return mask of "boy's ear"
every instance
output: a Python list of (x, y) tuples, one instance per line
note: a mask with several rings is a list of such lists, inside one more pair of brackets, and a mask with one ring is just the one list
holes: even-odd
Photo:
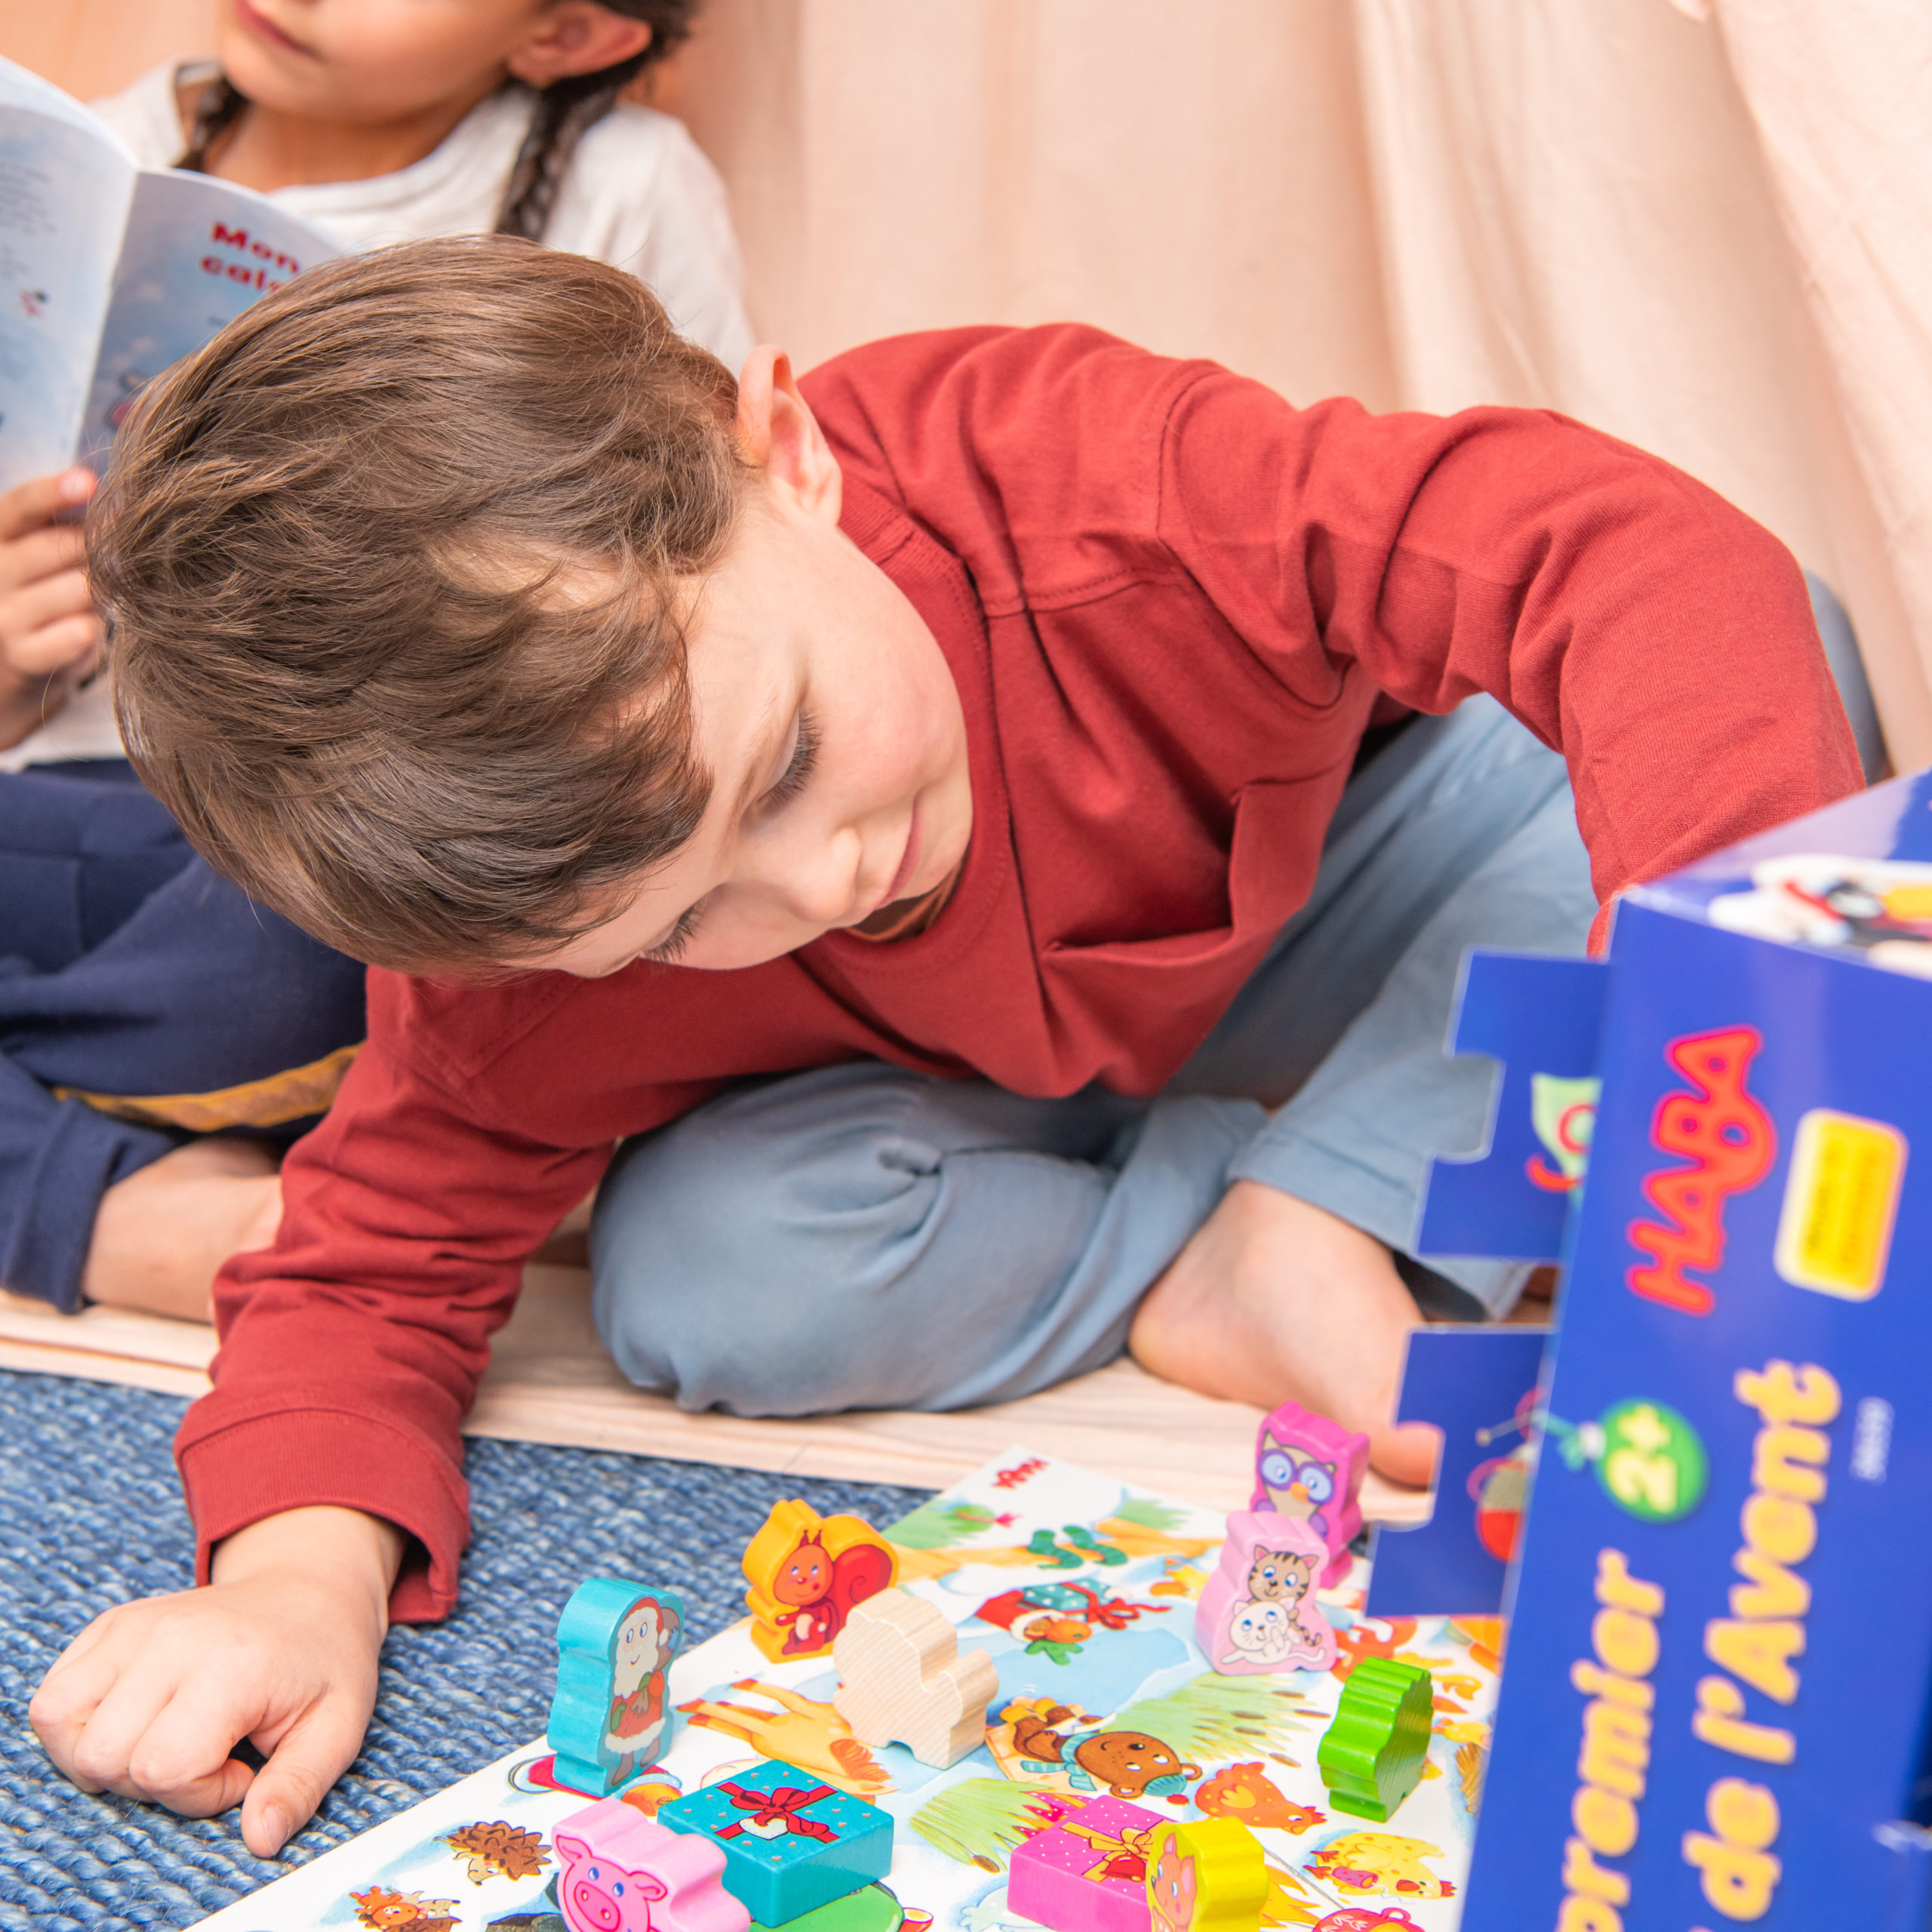
[(653, 32), (648, 23), (620, 15), (591, 0), (563, 0), (537, 14), (528, 38), (506, 63), (512, 75), (540, 90), (561, 78), (595, 72), (630, 59), (648, 47)]
[(753, 351), (740, 376), (735, 434), (743, 456), (764, 472), (770, 483), (808, 513), (835, 526), (842, 503), (842, 479), (839, 466), (815, 417), (797, 387), (788, 355), (782, 350), (767, 344)]

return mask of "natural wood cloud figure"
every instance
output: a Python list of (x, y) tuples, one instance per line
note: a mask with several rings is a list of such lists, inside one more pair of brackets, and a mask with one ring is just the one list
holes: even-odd
[(984, 1740), (986, 1707), (998, 1688), (997, 1669), (983, 1648), (959, 1655), (956, 1629), (936, 1607), (902, 1590), (891, 1590), (857, 1605), (834, 1644), (834, 1660), (842, 1681), (832, 1702), (859, 1741), (870, 1746), (899, 1741), (921, 1762), (937, 1768), (948, 1768)]

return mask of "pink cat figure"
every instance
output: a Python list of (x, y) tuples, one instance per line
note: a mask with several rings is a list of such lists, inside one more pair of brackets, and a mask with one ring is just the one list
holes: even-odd
[(1196, 1611), (1196, 1638), (1212, 1669), (1222, 1675), (1264, 1674), (1292, 1669), (1329, 1670), (1337, 1659), (1336, 1635), (1312, 1596), (1318, 1573), (1327, 1553), (1324, 1545), (1306, 1521), (1263, 1510), (1230, 1515), (1218, 1567), (1202, 1590)]
[(1351, 1562), (1348, 1546), (1362, 1528), (1358, 1494), (1367, 1466), (1368, 1438), (1289, 1401), (1265, 1417), (1258, 1432), (1256, 1455), (1257, 1485), (1250, 1507), (1303, 1520), (1323, 1540), (1328, 1556), (1318, 1582), (1331, 1588), (1346, 1577)]
[(722, 1889), (724, 1850), (709, 1837), (672, 1831), (618, 1798), (610, 1798), (565, 1817), (554, 1832), (554, 1846), (561, 1869), (556, 1888), (559, 1909), (570, 1932), (748, 1932), (751, 1922), (747, 1909)]

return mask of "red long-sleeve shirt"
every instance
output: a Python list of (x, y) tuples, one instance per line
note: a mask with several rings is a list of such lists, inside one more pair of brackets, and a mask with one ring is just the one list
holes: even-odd
[(1211, 364), (1161, 359), (1089, 330), (949, 331), (871, 344), (816, 371), (804, 386), (846, 473), (845, 531), (909, 597), (935, 635), (958, 683), (968, 730), (975, 826), (957, 892), (931, 931), (884, 946), (835, 933), (764, 966), (725, 974), (637, 964), (605, 980), (547, 974), (475, 991), (371, 972), (369, 1041), (325, 1123), (291, 1155), (277, 1245), (232, 1262), (219, 1283), (214, 1386), (184, 1420), (177, 1451), (203, 1548), (262, 1515), (306, 1503), (347, 1504), (393, 1520), (418, 1540), (392, 1602), (398, 1618), (438, 1616), (452, 1605), (468, 1523), (458, 1430), (531, 1249), (599, 1178), (616, 1140), (675, 1118), (730, 1080), (870, 1055), (937, 1075), (977, 1074), (1031, 1095), (1066, 1095), (1097, 1078), (1126, 1094), (1154, 1093), (1202, 1039), (1311, 886), (1326, 828), (1377, 694), (1432, 713), (1487, 691), (1567, 758), (1600, 897), (1857, 788), (1860, 773), (1795, 563), (1774, 539), (1714, 494), (1660, 461), (1558, 417), (1506, 410), (1375, 417), (1346, 400), (1302, 410)]

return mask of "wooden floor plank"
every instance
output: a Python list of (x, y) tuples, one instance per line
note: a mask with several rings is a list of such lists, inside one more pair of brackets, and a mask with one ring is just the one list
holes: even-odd
[[(1215, 1401), (1152, 1378), (1127, 1360), (1021, 1401), (944, 1414), (871, 1411), (799, 1420), (743, 1419), (713, 1412), (691, 1415), (628, 1385), (597, 1340), (591, 1318), (588, 1273), (580, 1267), (534, 1264), (513, 1317), (501, 1333), (466, 1432), (474, 1435), (610, 1451), (817, 1477), (941, 1487), (1016, 1445), (1066, 1458), (1146, 1487), (1225, 1511), (1247, 1506), (1257, 1410)], [(0, 1294), (0, 1367), (79, 1377), (190, 1396), (205, 1392), (216, 1338), (204, 1326), (97, 1307), (69, 1318), (26, 1299)], [(1362, 1495), (1364, 1513), (1376, 1520), (1414, 1523), (1427, 1516), (1427, 1497), (1383, 1483), (1372, 1474)]]

